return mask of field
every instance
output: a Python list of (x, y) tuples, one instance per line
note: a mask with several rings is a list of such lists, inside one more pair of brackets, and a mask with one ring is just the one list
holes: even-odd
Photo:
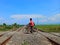
[(6, 25), (8, 24), (3, 23), (3, 25), (0, 25), (0, 31), (6, 31), (15, 30), (20, 27), (24, 25), (20, 25), (15, 23), (11, 25)]
[[(56, 25), (57, 24), (53, 25), (35, 25), (35, 27), (42, 30), (42, 31), (51, 32), (60, 32), (60, 24)], [(0, 25), (0, 31), (4, 31), (15, 30), (20, 27), (24, 25), (20, 25), (15, 23), (11, 25), (6, 25), (8, 24), (3, 23), (3, 25)]]
[(42, 31), (51, 32), (60, 32), (60, 24), (58, 25), (36, 25), (35, 27), (42, 30)]

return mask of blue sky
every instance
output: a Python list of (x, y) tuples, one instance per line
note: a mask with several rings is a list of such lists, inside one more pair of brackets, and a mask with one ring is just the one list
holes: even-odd
[[(28, 24), (29, 23), (29, 19), (31, 17), (33, 18), (33, 20), (36, 24), (60, 24), (60, 20), (59, 19), (60, 19), (60, 0), (0, 0), (0, 24), (2, 24), (2, 23), (12, 24), (15, 23), (15, 22), (19, 24)], [(21, 15), (23, 15), (21, 16)], [(21, 18), (22, 17), (22, 18)]]

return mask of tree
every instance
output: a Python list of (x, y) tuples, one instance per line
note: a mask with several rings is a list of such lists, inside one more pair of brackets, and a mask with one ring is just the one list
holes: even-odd
[(16, 27), (17, 25), (17, 23), (15, 23), (12, 25)]
[(6, 26), (6, 23), (3, 23), (3, 26)]
[(18, 25), (19, 24), (15, 23), (13, 25), (13, 30), (16, 30)]
[(6, 23), (3, 23), (3, 27), (5, 28), (6, 27)]

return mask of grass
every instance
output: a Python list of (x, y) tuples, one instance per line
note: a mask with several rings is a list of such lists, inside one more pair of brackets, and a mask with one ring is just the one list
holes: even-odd
[(37, 28), (47, 32), (60, 32), (60, 25), (38, 25), (34, 26), (37, 27)]
[(28, 45), (30, 44), (26, 41), (25, 40), (23, 44), (22, 42), (22, 45)]
[(4, 31), (15, 30), (18, 28), (23, 26), (24, 25), (20, 25), (14, 26), (16, 25), (12, 26), (14, 25), (9, 25), (3, 26), (5, 25), (0, 25), (0, 31)]
[(7, 31), (13, 28), (11, 27), (13, 26), (0, 26), (0, 31)]
[[(54, 25), (50, 24), (52, 25), (37, 25), (34, 27), (38, 27), (36, 28), (43, 30), (41, 31), (52, 32), (60, 32), (60, 24), (58, 25)], [(14, 30), (18, 28), (24, 26), (22, 25), (13, 24), (15, 25), (9, 25), (3, 24), (5, 25), (0, 25), (0, 31), (5, 31)]]

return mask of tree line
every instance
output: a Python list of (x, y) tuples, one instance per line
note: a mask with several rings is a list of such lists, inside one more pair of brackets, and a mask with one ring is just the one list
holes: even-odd
[(10, 30), (15, 30), (20, 27), (24, 25), (21, 25), (16, 23), (9, 25), (5, 23), (4, 23), (0, 25), (0, 29), (1, 31)]

